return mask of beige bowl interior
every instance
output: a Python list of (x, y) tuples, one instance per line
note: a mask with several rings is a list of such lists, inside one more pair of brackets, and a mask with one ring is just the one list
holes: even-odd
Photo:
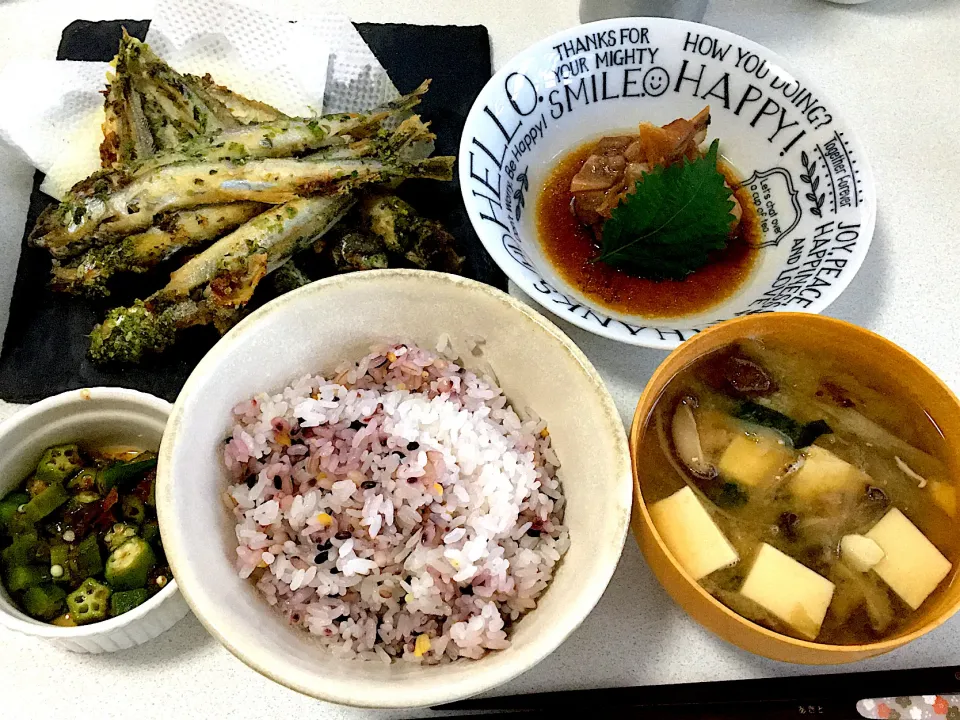
[[(253, 668), (283, 684), (314, 697), (350, 705), (396, 707), (436, 704), (475, 694), (520, 674), (551, 652), (581, 623), (602, 594), (618, 562), (629, 521), (632, 485), (626, 436), (613, 403), (595, 370), (566, 336), (535, 312), (504, 294), (480, 283), (437, 273), (389, 270), (350, 274), (324, 280), (277, 299), (244, 321), (205, 357), (189, 380), (176, 405), (162, 446), (157, 495), (164, 545), (184, 596), (201, 621), (228, 649)], [(483, 337), (483, 356), (518, 412), (529, 406), (547, 421), (560, 462), (572, 545), (538, 607), (517, 625), (510, 648), (476, 661), (428, 667), (337, 659), (302, 630), (290, 627), (233, 568), (236, 544), (233, 519), (221, 498), (227, 482), (219, 451), (231, 427), (230, 410), (236, 403), (264, 390), (278, 390), (300, 375), (331, 369), (343, 358), (362, 355), (373, 341), (402, 340), (433, 347), (444, 332), (456, 342)]]

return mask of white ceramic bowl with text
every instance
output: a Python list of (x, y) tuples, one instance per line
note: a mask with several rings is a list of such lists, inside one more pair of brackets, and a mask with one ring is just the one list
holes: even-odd
[[(537, 43), (509, 61), (485, 86), (467, 118), (458, 158), (461, 191), (474, 228), (493, 259), (522, 290), (559, 317), (599, 335), (636, 345), (671, 349), (701, 329), (740, 315), (781, 310), (821, 312), (844, 290), (858, 270), (868, 250), (875, 226), (876, 200), (873, 177), (859, 142), (832, 102), (781, 57), (750, 40), (713, 27), (671, 19), (634, 17), (602, 21), (572, 28)], [(690, 118), (710, 104), (712, 121), (706, 140), (720, 138), (720, 150), (750, 189), (764, 231), (761, 249), (748, 278), (732, 295), (698, 314), (675, 317), (628, 316), (608, 310), (562, 279), (544, 253), (537, 230), (536, 207), (543, 184), (560, 157), (589, 140), (633, 128), (642, 120), (661, 125), (680, 117)]]

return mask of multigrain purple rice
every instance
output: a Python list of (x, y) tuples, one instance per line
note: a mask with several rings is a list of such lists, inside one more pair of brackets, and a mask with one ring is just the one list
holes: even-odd
[(335, 651), (349, 657), (436, 664), (508, 647), (510, 626), (536, 605), (570, 540), (561, 520), (564, 502), (547, 425), (534, 415), (522, 421), (491, 378), (479, 376), (448, 358), (409, 344), (379, 346), (356, 362), (341, 364), (330, 377), (306, 376), (274, 396), (263, 393), (233, 409), (235, 424), (223, 455), (234, 482), (228, 493), (237, 521), (237, 569), (242, 577), (251, 577), (268, 602)]

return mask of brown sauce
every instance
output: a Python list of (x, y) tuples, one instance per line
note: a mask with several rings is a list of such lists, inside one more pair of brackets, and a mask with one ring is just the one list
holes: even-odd
[[(592, 140), (562, 157), (549, 176), (539, 195), (536, 216), (539, 239), (546, 257), (565, 281), (598, 305), (621, 314), (651, 317), (675, 317), (702, 312), (732, 295), (748, 277), (759, 254), (757, 247), (762, 241), (762, 233), (754, 205), (747, 188), (739, 188), (734, 192), (743, 210), (742, 220), (726, 249), (717, 252), (709, 264), (681, 281), (655, 281), (633, 277), (603, 262), (589, 262), (598, 254), (599, 246), (592, 233), (571, 212), (570, 182), (590, 155)], [(735, 187), (741, 180), (722, 162), (720, 168), (731, 187)]]

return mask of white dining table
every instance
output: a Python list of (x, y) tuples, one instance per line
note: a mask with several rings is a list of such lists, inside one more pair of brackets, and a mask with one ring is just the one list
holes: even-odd
[[(860, 135), (876, 176), (879, 209), (876, 235), (861, 271), (827, 314), (865, 326), (904, 346), (937, 372), (956, 392), (960, 389), (960, 163), (951, 150), (960, 100), (960, 0), (878, 0), (854, 7), (813, 0), (712, 0), (704, 21), (764, 44), (813, 77)], [(257, 674), (231, 655), (190, 615), (158, 639), (132, 650), (96, 656), (70, 654), (39, 641), (0, 629), (0, 716), (7, 718), (118, 718), (378, 718), (409, 717), (417, 713), (360, 710), (326, 704), (290, 691)], [(960, 616), (898, 651), (848, 667), (814, 668), (769, 661), (738, 649), (704, 630), (671, 600), (648, 569), (632, 538), (628, 538), (620, 564), (603, 598), (584, 624), (555, 652), (532, 670), (497, 690), (497, 694), (615, 686), (665, 684), (960, 664)], [(578, 0), (344, 0), (327, 4), (357, 21), (484, 25), (489, 29), (495, 68), (536, 40), (578, 23)], [(153, 2), (138, 0), (0, 0), (0, 68), (12, 58), (53, 59), (63, 27), (75, 19), (150, 18)], [(628, 426), (642, 387), (666, 353), (614, 343), (553, 318), (589, 356), (606, 382)], [(5, 325), (34, 170), (0, 144), (0, 326)], [(298, 6), (315, 10), (322, 1), (274, 0), (271, 6), (296, 14)], [(17, 411), (18, 406), (0, 403), (0, 420)]]

